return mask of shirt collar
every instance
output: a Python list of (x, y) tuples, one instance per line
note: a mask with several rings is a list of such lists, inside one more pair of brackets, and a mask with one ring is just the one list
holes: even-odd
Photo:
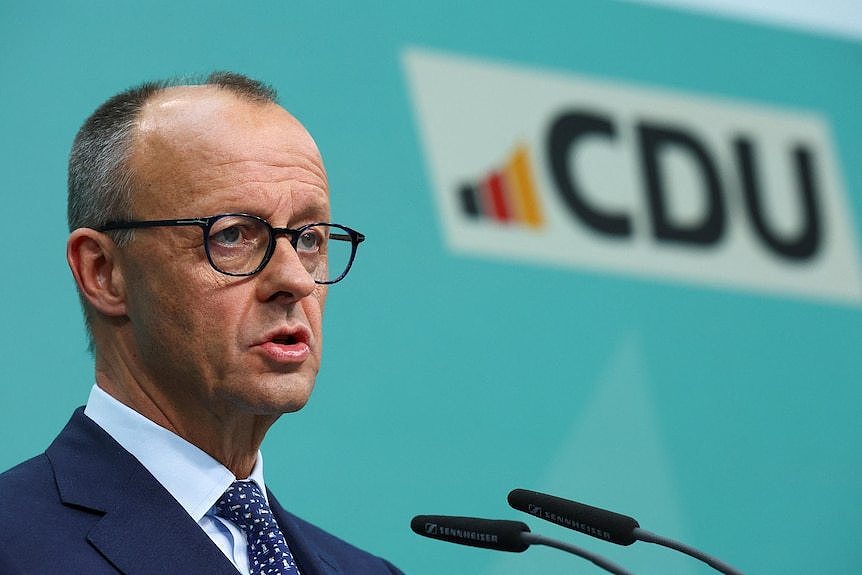
[[(198, 523), (236, 478), (233, 473), (205, 452), (174, 433), (158, 425), (119, 401), (94, 384), (91, 390), (84, 413), (102, 428), (125, 449), (133, 455), (178, 502)], [(253, 479), (260, 487), (266, 498), (266, 491), (263, 475), (263, 455), (258, 452), (255, 464), (249, 479)]]

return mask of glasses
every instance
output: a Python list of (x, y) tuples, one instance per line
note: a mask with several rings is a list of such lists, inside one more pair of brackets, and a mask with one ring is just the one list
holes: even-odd
[(334, 284), (346, 276), (354, 260), (358, 245), (366, 239), (364, 235), (347, 227), (330, 223), (312, 223), (296, 229), (286, 228), (275, 228), (262, 218), (247, 214), (221, 214), (209, 217), (166, 220), (128, 221), (110, 222), (98, 228), (100, 232), (116, 230), (161, 227), (198, 226), (203, 230), (205, 251), (210, 264), (218, 272), (232, 276), (249, 276), (260, 272), (270, 260), (274, 252), (277, 236), (286, 235), (304, 267), (317, 284)]

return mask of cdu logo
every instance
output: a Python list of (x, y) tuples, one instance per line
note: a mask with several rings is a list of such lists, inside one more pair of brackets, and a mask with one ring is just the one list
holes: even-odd
[[(694, 246), (708, 246), (722, 242), (728, 227), (726, 186), (717, 163), (706, 146), (693, 131), (673, 124), (643, 118), (633, 126), (637, 159), (652, 236), (655, 241)], [(743, 199), (742, 207), (755, 239), (776, 257), (791, 260), (807, 260), (815, 256), (822, 243), (820, 203), (813, 164), (814, 151), (804, 144), (796, 144), (789, 152), (788, 167), (796, 176), (795, 187), (796, 195), (785, 194), (785, 198), (796, 202), (797, 227), (788, 233), (775, 228), (766, 210), (766, 200), (756, 159), (755, 143), (749, 135), (736, 134), (730, 143), (737, 172)], [(614, 142), (619, 131), (611, 116), (581, 109), (565, 110), (553, 119), (546, 140), (547, 157), (554, 187), (574, 218), (597, 233), (612, 237), (629, 237), (634, 233), (632, 215), (623, 211), (605, 210), (592, 204), (568, 160), (592, 137)], [(699, 181), (686, 192), (702, 196), (699, 212), (687, 220), (674, 218), (669, 158), (674, 155), (689, 166)]]
[[(404, 61), (447, 241), (454, 252), (507, 258), (542, 265), (562, 266), (759, 292), (847, 302), (862, 301), (855, 234), (828, 122), (816, 113), (622, 84), (412, 49), (405, 52)], [(470, 90), (460, 88), (469, 78)]]
[(501, 223), (511, 223), (539, 229), (544, 223), (541, 206), (536, 191), (527, 150), (525, 146), (517, 146), (503, 166), (492, 170), (478, 181), (464, 183), (458, 190), (463, 214), (473, 218), (488, 218)]

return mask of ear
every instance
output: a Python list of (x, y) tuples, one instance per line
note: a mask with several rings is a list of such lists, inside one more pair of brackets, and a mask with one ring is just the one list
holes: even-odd
[(82, 295), (90, 305), (103, 314), (110, 316), (121, 316), (126, 314), (125, 293), (122, 268), (118, 259), (117, 248), (112, 239), (106, 235), (90, 228), (78, 228), (71, 233), (67, 242), (67, 260), (77, 285)]

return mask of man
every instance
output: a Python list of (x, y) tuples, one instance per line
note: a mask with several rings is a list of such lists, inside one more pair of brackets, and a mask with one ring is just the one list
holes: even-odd
[(86, 408), (78, 411), (45, 453), (0, 475), (0, 572), (5, 573), (185, 573), (391, 574), (401, 572), (385, 561), (365, 553), (286, 512), (265, 488), (260, 445), (266, 432), (281, 414), (300, 410), (308, 400), (321, 362), (323, 309), (328, 286), (345, 277), (363, 235), (348, 228), (328, 223), (330, 212), (326, 174), (316, 144), (300, 123), (276, 103), (272, 89), (237, 74), (217, 73), (199, 85), (150, 83), (110, 98), (83, 124), (70, 156), (68, 262), (79, 290), (95, 358), (95, 381)]

